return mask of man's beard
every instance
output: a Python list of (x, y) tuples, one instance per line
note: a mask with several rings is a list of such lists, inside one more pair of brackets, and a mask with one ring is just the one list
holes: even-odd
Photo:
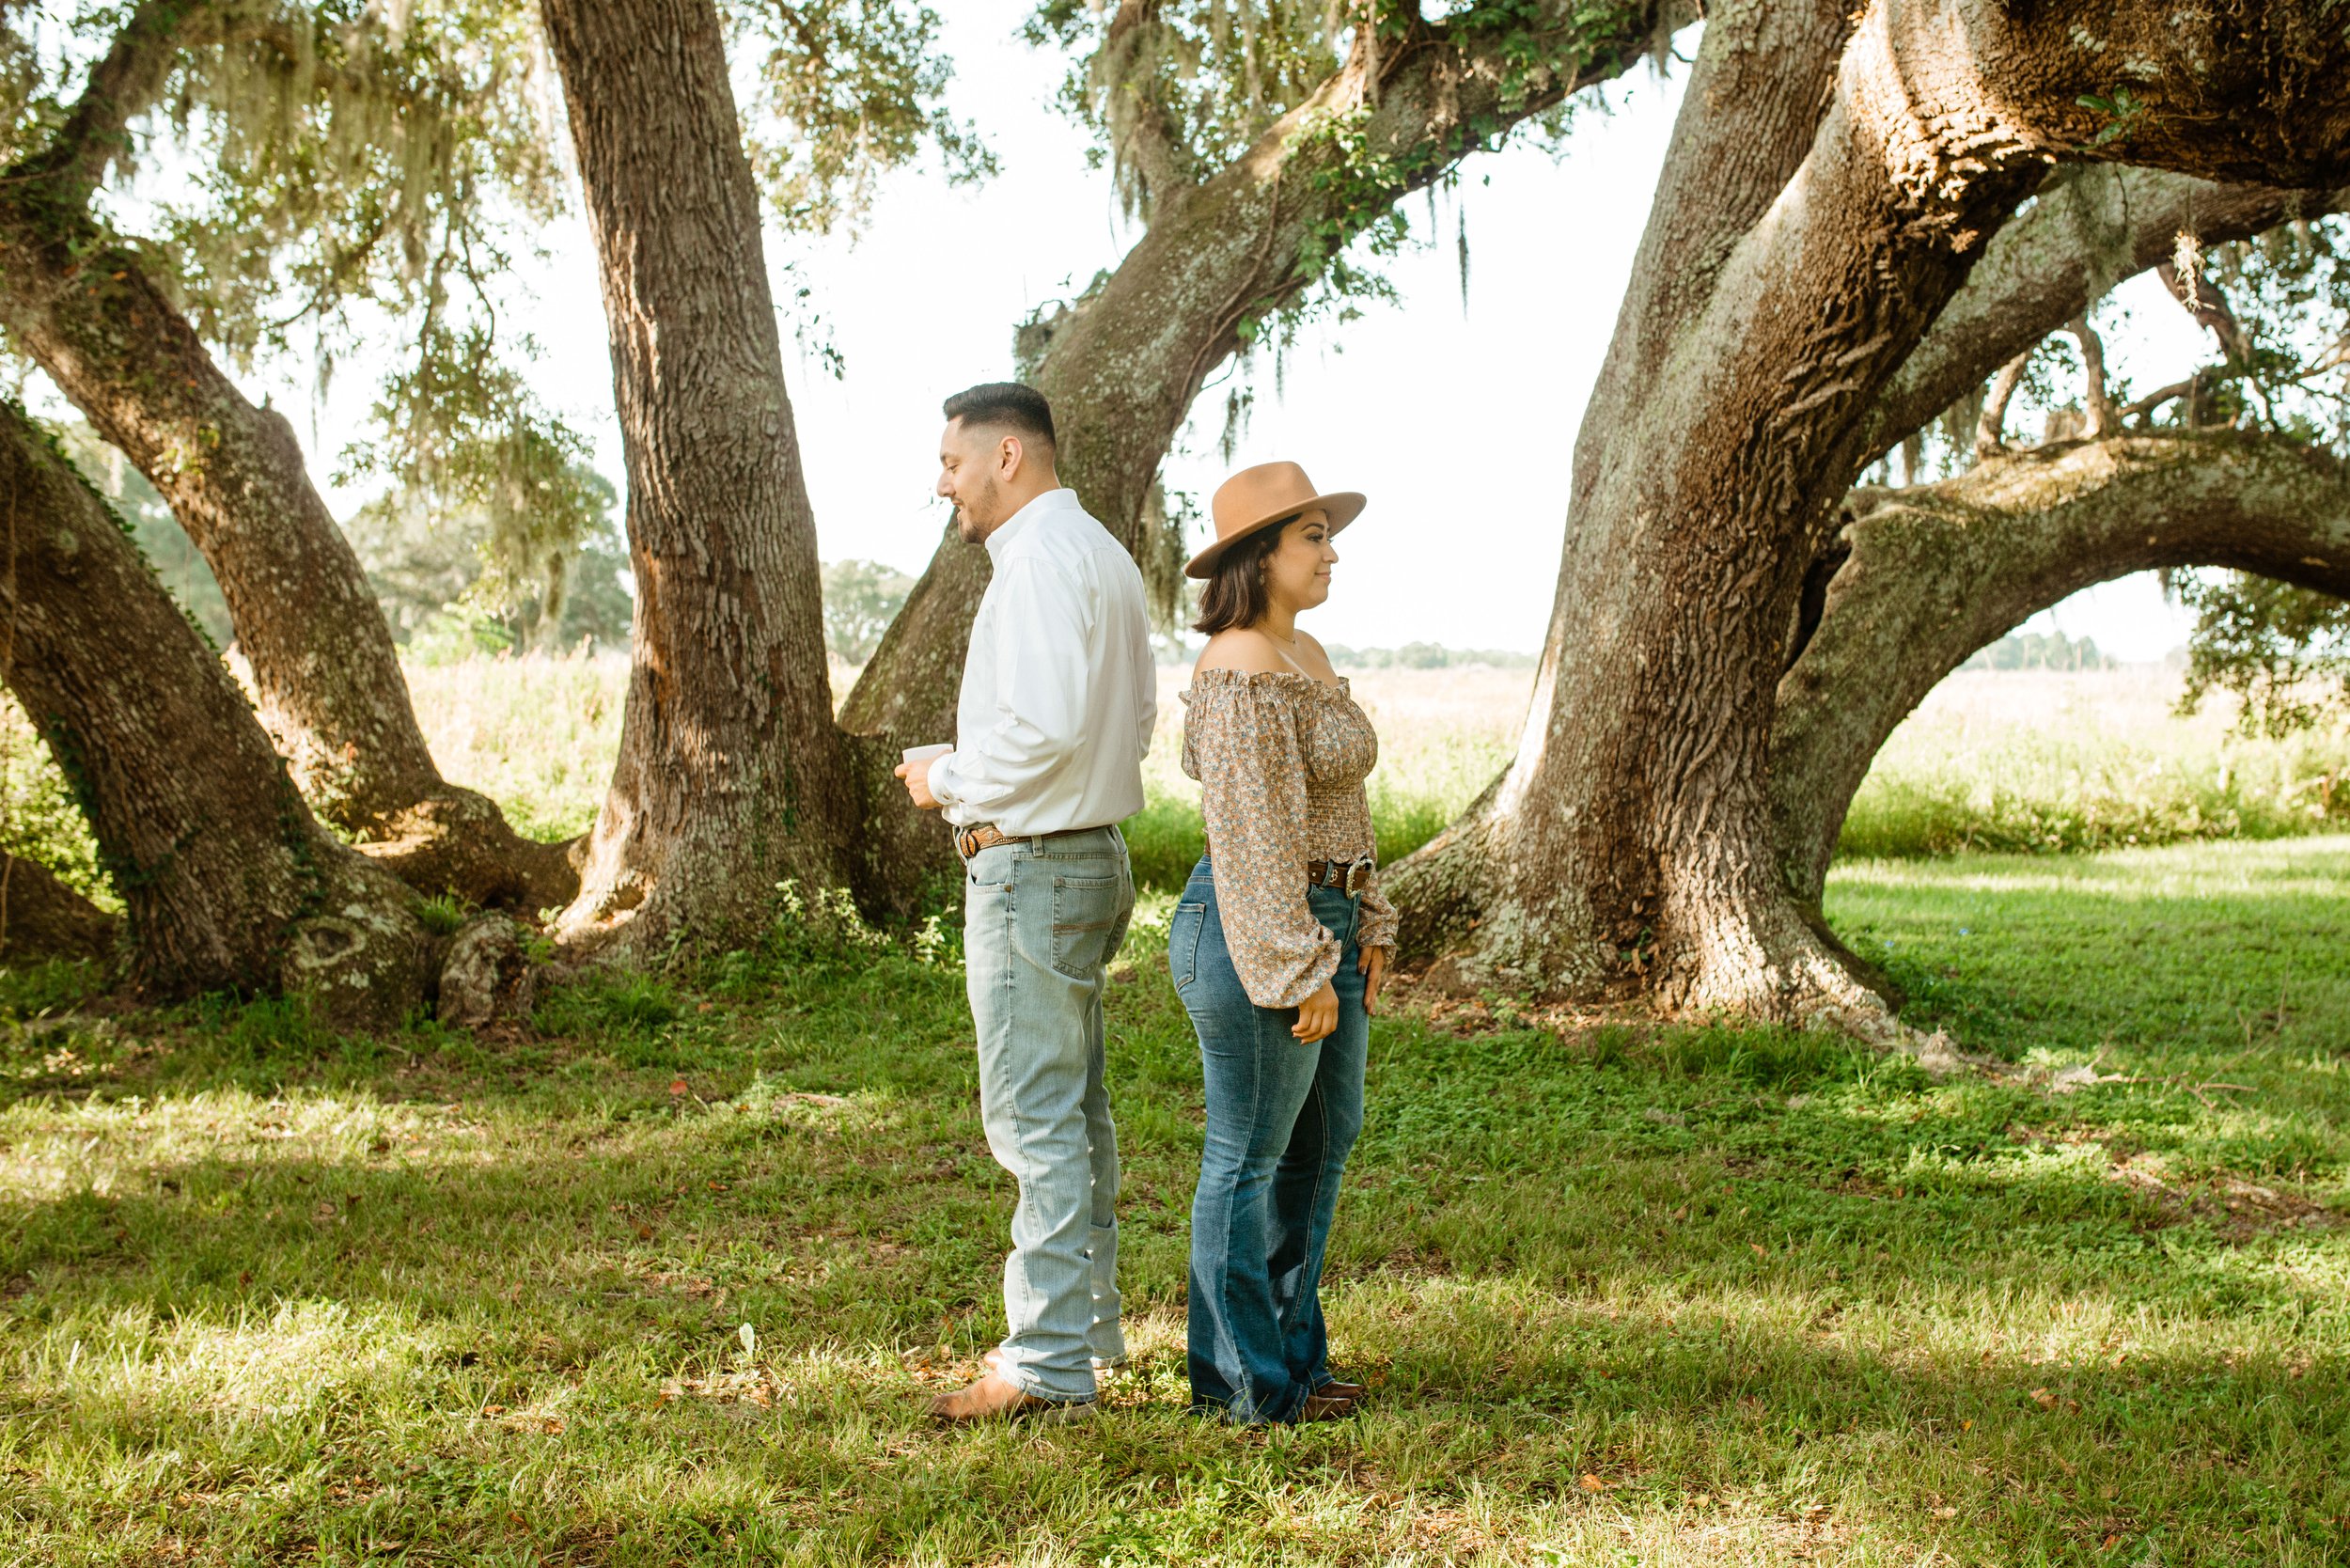
[(955, 521), (959, 536), (964, 543), (982, 544), (993, 524), (983, 525), (978, 519), (973, 501), (992, 518), (997, 515), (999, 489), (991, 476), (979, 489), (972, 502), (965, 502), (955, 510)]

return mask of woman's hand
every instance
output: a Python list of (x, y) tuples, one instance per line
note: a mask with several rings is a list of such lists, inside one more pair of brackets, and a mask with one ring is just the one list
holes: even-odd
[(1292, 1034), (1301, 1043), (1313, 1043), (1331, 1034), (1337, 1027), (1339, 1002), (1334, 984), (1326, 980), (1319, 990), (1299, 1005), (1297, 1020), (1292, 1028)]
[(1365, 976), (1363, 1007), (1366, 1014), (1375, 1014), (1378, 998), (1389, 963), (1390, 949), (1383, 946), (1361, 949), (1358, 957), (1358, 970)]

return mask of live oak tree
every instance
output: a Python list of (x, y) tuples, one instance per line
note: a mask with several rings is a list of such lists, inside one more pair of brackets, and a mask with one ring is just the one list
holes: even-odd
[[(1816, 602), (1803, 609), (1794, 661), (1780, 682), (1770, 761), (1774, 824), (1791, 890), (1815, 911), (1841, 823), (1868, 764), (1897, 722), (1968, 652), (2081, 588), (2138, 570), (2162, 570), (2201, 615), (2190, 643), (2189, 700), (2217, 685), (2241, 696), (2240, 724), (2271, 731), (2318, 721), (2339, 683), (2339, 642), (2349, 591), (2350, 379), (2342, 374), (2350, 336), (2350, 279), (2339, 253), (2344, 224), (2322, 216), (2342, 195), (2237, 189), (2201, 192), (2204, 227), (2172, 227), (2172, 245), (2152, 267), (2196, 321), (2211, 329), (2217, 361), (2132, 398), (2105, 387), (2099, 353), (2083, 355), (2080, 401), (2111, 406), (2108, 430), (2018, 447), (1992, 407), (1942, 438), (1957, 473), (1940, 483), (1893, 490), (1863, 485), (1848, 495)], [(1945, 368), (1965, 357), (1943, 336), (1977, 334), (1986, 306), (2002, 306), (2010, 333), (2045, 327), (2075, 302), (2025, 264), (2039, 211), (2013, 225), (1912, 361)], [(2131, 202), (2110, 211), (2121, 230), (2177, 218), (2141, 175)], [(2233, 234), (2285, 207), (2293, 215), (2247, 243)], [(2093, 346), (2098, 335), (2077, 312), (2065, 332)], [(2078, 258), (2057, 254), (2038, 266), (2078, 275)], [(2013, 345), (2003, 339), (1972, 348), (1978, 367)]]
[[(1371, 285), (1345, 263), (1348, 246), (1366, 235), (1398, 238), (1400, 198), (1448, 177), (1464, 157), (1552, 114), (1574, 94), (1648, 57), (1696, 8), (1668, 0), (1579, 6), (1546, 0), (1489, 0), (1452, 6), (1130, 0), (1109, 7), (1052, 0), (1039, 8), (1030, 34), (1076, 55), (1068, 99), (1110, 157), (1130, 212), (1148, 225), (1128, 255), (1073, 301), (1037, 318), (1019, 334), (1024, 378), (1052, 400), (1060, 436), (1060, 472), (1091, 511), (1135, 553), (1163, 601), (1175, 595), (1183, 552), (1157, 483), (1161, 464), (1208, 379), (1243, 348), (1282, 329), (1281, 312)], [(840, 710), (863, 775), (874, 774), (898, 746), (948, 738), (970, 625), (988, 575), (988, 557), (948, 533)], [(944, 855), (935, 828), (885, 790), (870, 797), (878, 887), (900, 900)]]
[[(359, 11), (232, 0), (154, 0), (117, 15), (117, 28), (70, 102), (45, 90), (34, 50), (11, 52), (13, 165), (0, 187), (0, 322), (161, 490), (218, 578), (270, 727), (305, 791), (368, 852), (428, 889), (534, 908), (572, 899), (580, 881), (563, 848), (516, 839), (487, 800), (439, 781), (410, 709), (387, 630), (279, 415), (243, 400), (211, 353), (286, 352), (291, 322), (347, 346), (354, 304), (402, 324), (418, 347), (377, 406), (381, 435), (351, 455), (351, 473), (397, 479), (414, 503), (488, 514), (491, 545), (555, 598), (550, 568), (593, 507), (577, 443), (536, 407), (488, 330), (512, 222), (546, 216), (561, 199), (537, 83), (534, 19), (511, 7), (458, 0)], [(932, 107), (945, 68), (929, 50), (936, 18), (924, 8), (812, 2), (741, 8), (737, 39), (760, 47), (761, 114), (751, 127), (767, 194), (790, 223), (817, 229), (855, 216), (875, 170), (934, 142), (957, 179), (985, 170), (985, 152)], [(784, 778), (711, 727), (667, 721), (657, 699), (633, 732), (614, 797), (681, 759), (725, 776), (682, 821), (638, 811), (631, 850), (600, 859), (582, 925), (636, 909), (649, 858), (711, 872), (695, 855), (743, 824), (744, 805)], [(209, 167), (193, 196), (151, 192), (152, 233), (118, 235), (92, 197), (150, 133), (169, 137)], [(746, 843), (733, 881), (699, 887), (695, 902), (721, 926), (772, 888), (777, 869), (760, 854), (807, 824), (790, 797), (760, 800), (766, 839)], [(749, 671), (779, 647), (764, 622), (724, 650), (698, 641), (714, 628), (654, 618), (656, 644), (682, 629), (690, 647), (656, 647), (648, 667)], [(778, 568), (777, 603), (813, 595), (760, 538), (741, 557), (757, 593)], [(758, 268), (757, 207), (737, 201), (725, 212), (733, 247), (718, 267)], [(693, 112), (724, 118), (731, 158), (743, 159), (723, 70), (694, 84), (718, 95)], [(725, 832), (696, 834), (694, 823), (722, 798), (738, 809)], [(774, 338), (763, 277), (742, 317)], [(665, 542), (698, 551), (690, 510)], [(738, 709), (773, 706), (755, 680)], [(737, 435), (772, 439), (776, 428), (756, 422)], [(666, 585), (640, 556), (639, 582)]]
[[(1771, 767), (1780, 684), (1814, 570), (1840, 526), (1845, 494), (1863, 466), (1909, 430), (1872, 421), (2000, 228), (2060, 161), (2129, 162), (2206, 180), (2322, 189), (2350, 169), (2350, 40), (2321, 7), (2270, 7), (2249, 21), (2231, 7), (1919, 5), (1880, 0), (1848, 20), (1841, 6), (1730, 6), (1713, 10), (1612, 344), (1580, 431), (1558, 597), (1525, 739), (1510, 771), (1445, 835), (1400, 869), (1393, 884), (1413, 944), (1440, 957), (1439, 978), (1548, 990), (1597, 988), (1636, 977), (1668, 1004), (1881, 1027), (1886, 1005), (1789, 884), (1775, 830)], [(1970, 364), (1952, 397), (1997, 368)]]
[[(493, 11), (418, 7), (402, 27), (244, 0), (149, 0), (129, 9), (69, 103), (24, 91), (10, 108), (17, 156), (0, 182), (0, 326), (162, 494), (219, 581), (268, 728), (306, 795), (330, 819), (421, 886), (533, 908), (560, 900), (576, 882), (562, 848), (520, 839), (488, 799), (441, 779), (414, 714), (389, 632), (282, 416), (245, 398), (206, 341), (252, 348), (285, 271), (315, 303), (400, 285), (415, 260), (429, 315), (437, 299), (430, 259), (467, 243), (474, 188), (493, 181), (517, 197), (543, 196), (551, 170), (511, 129), (522, 115), (510, 71), (519, 39)], [(210, 156), (209, 200), (164, 211), (164, 231), (139, 243), (116, 232), (93, 201), (109, 173), (133, 167), (136, 126), (161, 107), (190, 152)], [(458, 61), (487, 57), (489, 75), (469, 77)]]
[[(1147, 527), (1160, 462), (1204, 379), (1275, 310), (1324, 276), (1345, 243), (1467, 152), (1643, 55), (1676, 10), (1649, 3), (1582, 13), (1562, 6), (1462, 7), (1441, 24), (1389, 14), (1334, 53), (1323, 18), (1291, 32), (1261, 58), (1283, 61), (1246, 101), (1133, 139), (1108, 125), (1149, 230), (1133, 254), (1083, 300), (1026, 335), (1036, 381), (1061, 410), (1064, 473), (1166, 582), (1173, 577), (1165, 535)], [(748, 542), (774, 529), (790, 572), (771, 585), (758, 640), (728, 642), (728, 659), (774, 661), (757, 690), (779, 709), (730, 715), (759, 737), (728, 751), (745, 786), (789, 808), (748, 833), (719, 792), (675, 764), (658, 780), (625, 751), (596, 851), (629, 841), (654, 856), (702, 809), (737, 863), (698, 885), (761, 896), (784, 870), (849, 884), (872, 903), (904, 903), (945, 859), (937, 824), (912, 812), (887, 774), (898, 745), (947, 734), (969, 622), (984, 582), (984, 553), (949, 543), (915, 589), (841, 710), (839, 735), (828, 729), (806, 565), (814, 544), (779, 375), (750, 317), (689, 304), (757, 259), (756, 243), (691, 257), (701, 275), (660, 301), (621, 296), (661, 276), (659, 248), (643, 238), (666, 192), (608, 146), (622, 128), (595, 118), (602, 102), (626, 102), (650, 66), (621, 45), (596, 60), (584, 52), (601, 11), (549, 5), (545, 12), (570, 91), (574, 135), (599, 232), (631, 469), (631, 539), (658, 537), (656, 469), (677, 486), (697, 419), (660, 428), (665, 410), (706, 395), (713, 430), (745, 417), (785, 433), (772, 477), (746, 476), (724, 536)], [(1134, 4), (1104, 19), (1097, 49), (1104, 125), (1134, 92), (1163, 98), (1185, 72), (1167, 42), (1198, 16)], [(725, 389), (655, 384), (634, 357), (629, 335), (656, 318), (669, 340), (723, 321), (746, 364)], [(623, 916), (645, 932), (668, 928), (669, 917), (648, 921), (634, 901), (659, 881), (612, 863), (589, 879), (566, 925), (577, 933)], [(713, 118), (670, 129), (708, 163), (703, 196), (739, 205), (744, 185)], [(683, 27), (707, 58), (709, 24), (664, 10), (629, 19), (638, 27)], [(714, 548), (689, 581), (726, 581), (726, 551)], [(675, 782), (676, 801), (650, 810), (636, 797)], [(700, 914), (723, 925), (736, 896), (728, 890)], [(1055, 23), (1073, 44), (1084, 27), (1073, 12)], [(1196, 154), (1170, 160), (1167, 136), (1183, 137)], [(653, 643), (639, 619), (640, 678)], [(713, 64), (689, 90), (723, 81)]]
[[(156, 998), (211, 990), (287, 992), (310, 997), (323, 1019), (351, 1027), (393, 1025), (426, 1000), (430, 952), (412, 890), (317, 823), (224, 664), (164, 590), (118, 521), (20, 407), (0, 404), (0, 496), (8, 541), (0, 579), (1, 677), (34, 722), (80, 801), (127, 916), (133, 986)], [(55, 920), (87, 921), (86, 906), (64, 905), (22, 864), (9, 868), (9, 887), (39, 899), (48, 924), (34, 935), (56, 937)]]
[(2255, 431), (2170, 429), (2051, 443), (1992, 458), (1946, 481), (1895, 491), (1856, 491), (1841, 538), (1847, 556), (1830, 581), (1819, 625), (1779, 684), (1770, 754), (1770, 805), (1787, 887), (1803, 906), (1816, 911), (1841, 825), (1871, 761), (1903, 718), (1973, 651), (2078, 589), (2136, 571), (2221, 567), (2339, 603), (2350, 590), (2350, 475), (2340, 457), (2294, 437)]
[(601, 275), (628, 474), (626, 523), (638, 603), (619, 762), (592, 837), (581, 894), (559, 923), (573, 945), (653, 952), (677, 940), (714, 941), (754, 933), (773, 910), (779, 882), (828, 888), (856, 881), (854, 804), (832, 713), (814, 522), (802, 470), (760, 238), (759, 185), (740, 135), (720, 15), (711, 0), (541, 0), (546, 29), (560, 72)]

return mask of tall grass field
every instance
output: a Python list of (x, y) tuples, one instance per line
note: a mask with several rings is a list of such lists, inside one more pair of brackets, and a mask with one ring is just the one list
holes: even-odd
[[(1947, 855), (1971, 849), (2044, 853), (2329, 831), (2350, 824), (2350, 736), (2336, 731), (2274, 742), (2235, 736), (2224, 698), (2190, 718), (2173, 713), (2180, 677), (2156, 667), (2092, 672), (1967, 671), (1946, 681), (1891, 739), (1857, 796), (1841, 845), (1846, 855), (1901, 857)], [(590, 825), (617, 738), (626, 665), (608, 660), (485, 660), (411, 671), (411, 684), (432, 747), (450, 776), (508, 804), (529, 830), (557, 837)], [(1439, 669), (1359, 672), (1351, 684), (1380, 730), (1382, 759), (1369, 784), (1384, 859), (1396, 860), (1434, 837), (1508, 764), (1525, 720), (1531, 673), (1524, 671)], [(1145, 768), (1149, 806), (1126, 829), (1139, 875), (1151, 886), (1180, 886), (1200, 843), (1197, 786), (1181, 770), (1182, 670), (1161, 670), (1159, 732)]]
[[(1846, 855), (1907, 858), (1976, 849), (2040, 853), (2296, 835), (2350, 824), (2350, 735), (2334, 731), (2273, 742), (2235, 736), (2224, 698), (2191, 718), (2174, 713), (2177, 674), (2146, 666), (2097, 672), (1968, 671), (1948, 680), (1893, 736), (1857, 795), (1840, 847)], [(607, 657), (498, 657), (409, 667), (410, 689), (429, 742), (446, 776), (497, 799), (522, 832), (556, 839), (591, 827), (618, 745), (628, 663)], [(1440, 669), (1365, 671), (1350, 680), (1380, 731), (1382, 758), (1369, 783), (1383, 860), (1395, 861), (1437, 835), (1509, 762), (1524, 722), (1530, 671)], [(0, 847), (32, 855), (102, 898), (95, 854), (63, 783), (16, 709), (0, 706)], [(1180, 886), (1202, 839), (1197, 787), (1181, 770), (1182, 670), (1161, 670), (1159, 731), (1145, 767), (1147, 808), (1125, 825), (1138, 878), (1148, 886)], [(845, 694), (854, 670), (835, 670), (836, 690)]]
[[(1533, 1018), (1505, 996), (1373, 1021), (1366, 1128), (1340, 1200), (1326, 1285), (1335, 1358), (1373, 1390), (1353, 1420), (1240, 1433), (1184, 1413), (1185, 1247), (1203, 1124), (1197, 1046), (1164, 963), (1168, 887), (1197, 846), (1195, 800), (1162, 744), (1135, 850), (1152, 881), (1108, 988), (1109, 1072), (1122, 1154), (1121, 1272), (1135, 1360), (1084, 1425), (942, 1432), (922, 1412), (1001, 1334), (1000, 1273), (1013, 1186), (986, 1151), (955, 934), (870, 930), (834, 905), (782, 910), (763, 940), (696, 964), (550, 986), (529, 1027), (482, 1039), (420, 1022), (382, 1040), (334, 1037), (283, 1001), (124, 1010), (70, 964), (0, 973), (0, 1564), (1658, 1564), (2315, 1568), (2350, 1561), (2350, 846), (2339, 816), (2339, 743), (2252, 745), (2170, 713), (2162, 677), (1969, 675), (1937, 692), (1871, 776), (1825, 900), (1829, 921), (1973, 1060), (1948, 1075), (1828, 1034), (1617, 1016)], [(586, 826), (618, 727), (619, 667), (525, 659), (415, 672), (418, 701), (445, 767), (547, 835)], [(1440, 827), (1511, 750), (1525, 676), (1379, 673), (1357, 682), (1384, 731), (1377, 804), (1390, 856)], [(12, 832), (56, 835), (39, 766), (8, 754)]]

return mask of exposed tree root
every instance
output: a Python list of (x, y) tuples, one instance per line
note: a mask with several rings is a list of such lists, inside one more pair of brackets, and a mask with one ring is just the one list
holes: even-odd
[(113, 953), (120, 919), (100, 908), (35, 862), (0, 853), (0, 962), (20, 963), (59, 959), (97, 959)]
[(550, 843), (516, 834), (494, 802), (474, 792), (446, 784), (421, 801), (375, 825), (377, 833), (354, 848), (426, 897), (448, 892), (477, 908), (511, 910), (532, 918), (540, 911), (566, 907), (578, 894), (586, 839)]

